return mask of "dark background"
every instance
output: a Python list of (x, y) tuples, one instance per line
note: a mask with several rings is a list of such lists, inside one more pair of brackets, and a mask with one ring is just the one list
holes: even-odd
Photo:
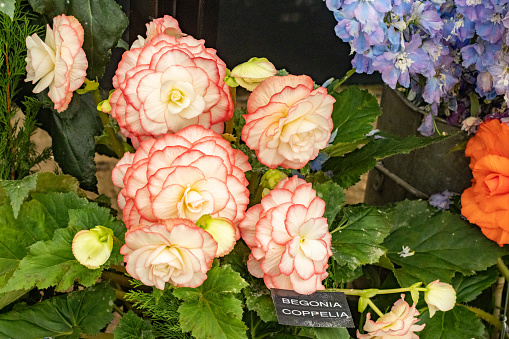
[[(139, 34), (145, 37), (145, 24), (151, 20), (167, 14), (176, 18), (183, 32), (190, 34), (197, 38), (205, 39), (207, 47), (215, 48), (230, 69), (252, 57), (266, 57), (279, 69), (283, 68), (294, 75), (307, 74), (320, 84), (331, 77), (340, 78), (351, 68), (350, 46), (339, 39), (335, 34), (334, 29), (336, 22), (332, 12), (328, 10), (323, 0), (149, 0), (145, 1), (135, 0), (117, 0), (130, 20), (129, 30), (124, 35), (124, 39), (131, 44)], [(381, 83), (379, 75), (353, 74), (348, 83), (363, 84)], [(111, 65), (116, 65), (120, 59), (122, 51), (114, 51), (114, 58)]]

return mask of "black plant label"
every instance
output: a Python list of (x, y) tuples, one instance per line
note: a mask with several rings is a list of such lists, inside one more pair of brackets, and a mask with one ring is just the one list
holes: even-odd
[(271, 289), (272, 298), (276, 311), (279, 324), (295, 326), (316, 327), (346, 327), (351, 328), (355, 327), (345, 294), (341, 292), (317, 292), (307, 295), (303, 295), (291, 290), (275, 289)]

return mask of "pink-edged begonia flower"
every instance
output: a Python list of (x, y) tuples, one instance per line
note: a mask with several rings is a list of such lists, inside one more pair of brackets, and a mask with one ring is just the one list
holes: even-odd
[(197, 40), (190, 36), (178, 38), (161, 33), (140, 48), (135, 48), (125, 52), (113, 79), (114, 91), (110, 100), (112, 116), (117, 120), (122, 132), (131, 139), (136, 149), (141, 141), (151, 137), (156, 138), (168, 133), (175, 133), (185, 127), (197, 124), (221, 133), (224, 128), (224, 122), (233, 116), (233, 104), (229, 87), (223, 80), (226, 74), (226, 65), (216, 54), (216, 50), (204, 47), (204, 40)]
[(157, 18), (146, 24), (146, 39), (138, 35), (138, 39), (132, 44), (131, 48), (137, 48), (142, 47), (153, 38), (159, 34), (162, 33), (179, 38), (183, 35), (177, 20), (172, 17), (168, 15), (165, 15), (161, 18)]
[(154, 224), (148, 227), (139, 227), (128, 231), (125, 236), (125, 242), (120, 251), (124, 258), (127, 272), (134, 278), (139, 280), (147, 286), (154, 286), (159, 289), (164, 290), (166, 282), (178, 287), (198, 287), (207, 278), (206, 273), (210, 268), (217, 249), (217, 244), (213, 239), (211, 235), (186, 219), (170, 219), (161, 224)]
[(257, 204), (248, 210), (244, 219), (239, 225), (242, 237), (251, 250), (248, 262), (248, 268), (251, 274), (259, 278), (263, 278), (267, 287), (272, 288), (290, 289), (302, 294), (310, 294), (318, 290), (325, 289), (321, 281), (327, 277), (327, 261), (332, 254), (331, 249), (331, 239), (326, 218), (322, 217), (325, 207), (325, 202), (317, 196), (310, 183), (306, 183), (302, 178), (294, 177), (284, 179)]
[(413, 332), (421, 331), (425, 325), (416, 325), (415, 323), (421, 320), (415, 317), (420, 314), (415, 307), (415, 303), (410, 307), (408, 303), (404, 300), (404, 294), (402, 294), (400, 299), (395, 303), (390, 312), (378, 318), (376, 322), (370, 319), (370, 313), (367, 314), (366, 318), (366, 322), (363, 328), (368, 333), (362, 334), (357, 330), (357, 338), (391, 338), (412, 339), (416, 339), (420, 338)]
[(82, 27), (78, 20), (72, 16), (59, 15), (53, 19), (53, 29), (48, 24), (44, 43), (36, 33), (26, 38), (27, 53), (26, 62), (26, 69), (27, 73), (26, 82), (30, 81), (34, 84), (37, 83), (33, 90), (34, 93), (39, 93), (49, 87), (48, 95), (54, 104), (54, 109), (60, 112), (66, 110), (71, 99), (74, 91), (82, 85), (85, 79), (88, 62), (84, 51), (82, 47), (84, 40), (84, 32)]
[(289, 75), (287, 76), (275, 76), (267, 78), (257, 86), (249, 97), (247, 104), (248, 115), (244, 115), (246, 123), (242, 131), (242, 138), (250, 149), (255, 151), (260, 162), (272, 169), (278, 166), (286, 168), (300, 169), (310, 160), (315, 159), (320, 150), (326, 147), (330, 137), (333, 126), (331, 116), (335, 99), (327, 94), (327, 90), (321, 86), (313, 91), (313, 80), (305, 75), (297, 76)]
[(430, 316), (431, 319), (438, 310), (443, 311), (449, 311), (455, 306), (456, 302), (456, 292), (452, 286), (452, 285), (436, 280), (426, 286), (427, 290), (425, 293), (425, 300), (428, 305)]
[(183, 129), (175, 134), (168, 134), (159, 139), (150, 139), (143, 142), (133, 156), (125, 154), (111, 174), (115, 186), (120, 187), (119, 204), (123, 209), (123, 219), (128, 229), (135, 227), (140, 223), (146, 226), (171, 218), (185, 218), (195, 222), (203, 215), (209, 214), (214, 218), (222, 217), (231, 220), (235, 226), (238, 240), (237, 225), (244, 217), (249, 200), (249, 192), (246, 187), (248, 183), (243, 173), (251, 169), (245, 154), (232, 148), (229, 143), (218, 134), (199, 125), (194, 125)]

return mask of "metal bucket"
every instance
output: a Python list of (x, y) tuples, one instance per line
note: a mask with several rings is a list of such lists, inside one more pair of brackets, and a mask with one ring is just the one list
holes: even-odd
[[(375, 169), (369, 172), (365, 194), (365, 203), (372, 205), (381, 205), (406, 199), (424, 198), (433, 194), (443, 192), (446, 188), (450, 192), (461, 193), (471, 185), (472, 174), (469, 166), (469, 158), (465, 157), (464, 150), (452, 151), (457, 145), (466, 142), (469, 138), (466, 133), (461, 133), (443, 141), (430, 145), (426, 148), (415, 150), (408, 154), (398, 155), (383, 159), (380, 169)], [(384, 86), (381, 99), (382, 114), (377, 121), (377, 128), (403, 137), (412, 135), (421, 136), (417, 129), (423, 120), (423, 112), (407, 100), (400, 92)], [(459, 127), (448, 125), (444, 122), (436, 122), (439, 131), (454, 134), (459, 131)], [(395, 181), (401, 181), (411, 187), (406, 189)], [(412, 187), (419, 191), (412, 193)]]

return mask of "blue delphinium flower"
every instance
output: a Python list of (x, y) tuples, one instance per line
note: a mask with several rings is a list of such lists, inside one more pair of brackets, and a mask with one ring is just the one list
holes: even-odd
[(478, 36), (493, 44), (494, 44), (502, 40), (502, 38), (505, 28), (502, 22), (504, 17), (505, 13), (502, 12), (502, 8), (499, 9), (500, 12), (495, 12), (488, 20), (484, 20), (476, 22), (475, 27), (476, 32)]
[(427, 77), (433, 76), (435, 72), (432, 66), (431, 60), (428, 54), (421, 49), (422, 41), (418, 34), (414, 34), (410, 42), (406, 43), (404, 47), (401, 51), (396, 53), (390, 52), (386, 52), (376, 58), (373, 62), (373, 67), (380, 72), (385, 83), (394, 89), (397, 83), (408, 88), (410, 84), (410, 74), (421, 74)]
[(440, 210), (445, 210), (449, 209), (449, 206), (451, 202), (451, 200), (450, 200), (454, 194), (455, 193), (452, 193), (447, 190), (443, 191), (445, 192), (433, 194), (429, 199), (429, 203)]

